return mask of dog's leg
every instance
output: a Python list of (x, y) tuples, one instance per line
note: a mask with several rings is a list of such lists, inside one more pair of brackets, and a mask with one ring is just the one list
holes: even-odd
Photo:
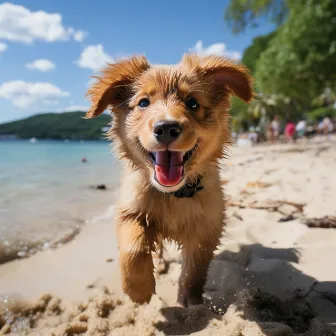
[(158, 277), (162, 274), (163, 274), (167, 273), (168, 269), (168, 264), (164, 258), (163, 254), (164, 252), (164, 246), (162, 237), (160, 237), (157, 239), (156, 250), (152, 255), (153, 255), (153, 259), (155, 272), (155, 276)]
[(203, 292), (203, 288), (205, 283), (209, 264), (213, 257), (213, 253), (217, 246), (218, 245), (219, 237), (211, 241), (204, 241), (197, 244), (188, 245), (183, 248), (182, 255), (182, 271), (179, 280), (178, 303), (183, 306), (202, 304), (203, 300), (202, 296)]
[(124, 291), (134, 302), (141, 303), (149, 302), (152, 296), (155, 292), (155, 282), (153, 272), (153, 262), (152, 258), (153, 236), (150, 229), (144, 225), (137, 219), (127, 219), (118, 223), (118, 239), (120, 254), (120, 259), (122, 286)]

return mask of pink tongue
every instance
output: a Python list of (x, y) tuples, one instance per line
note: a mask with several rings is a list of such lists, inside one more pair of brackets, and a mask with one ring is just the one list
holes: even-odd
[(164, 186), (174, 186), (180, 182), (182, 178), (183, 170), (183, 153), (181, 152), (165, 151), (162, 151), (154, 153), (156, 160), (155, 168), (156, 178), (159, 183)]

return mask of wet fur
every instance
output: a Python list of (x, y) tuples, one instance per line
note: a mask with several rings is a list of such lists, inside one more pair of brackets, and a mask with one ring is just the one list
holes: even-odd
[[(90, 118), (98, 116), (109, 106), (112, 110), (114, 117), (109, 136), (113, 142), (116, 155), (125, 162), (120, 197), (117, 208), (117, 231), (120, 254), (120, 263), (123, 288), (132, 300), (141, 303), (148, 302), (155, 291), (152, 253), (163, 239), (174, 240), (182, 247), (183, 263), (179, 283), (178, 302), (184, 306), (201, 303), (203, 289), (209, 264), (218, 245), (225, 223), (225, 206), (220, 179), (218, 161), (225, 155), (225, 149), (230, 143), (229, 118), (230, 96), (235, 95), (248, 103), (253, 97), (251, 78), (246, 69), (223, 58), (214, 56), (202, 57), (188, 53), (177, 66), (151, 66), (143, 56), (137, 56), (108, 66), (97, 79), (88, 92), (92, 105), (86, 117)], [(148, 153), (164, 149), (153, 136), (153, 126), (155, 122), (166, 119), (177, 120), (183, 127), (183, 133), (169, 146), (169, 150), (188, 151), (194, 148), (194, 152), (184, 169), (184, 179), (175, 187), (164, 187), (154, 180), (153, 168)], [(169, 193), (180, 189), (188, 181), (194, 181), (201, 174), (204, 189), (191, 198), (177, 198)], [(185, 104), (188, 97), (196, 98), (201, 106), (195, 111), (189, 111)], [(139, 108), (137, 104), (142, 97), (148, 98), (151, 103), (145, 110)]]

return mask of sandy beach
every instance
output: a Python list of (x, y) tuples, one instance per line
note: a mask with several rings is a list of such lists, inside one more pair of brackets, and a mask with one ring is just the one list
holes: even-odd
[(99, 335), (190, 335), (263, 336), (315, 336), (336, 335), (336, 228), (309, 227), (318, 222), (306, 220), (329, 216), (329, 220), (320, 221), (317, 226), (331, 222), (336, 214), (335, 192), (336, 188), (336, 141), (323, 141), (306, 144), (270, 145), (241, 148), (235, 147), (230, 150), (228, 159), (222, 162), (222, 179), (227, 202), (227, 227), (219, 248), (210, 266), (204, 295), (205, 305), (188, 308), (176, 307), (177, 282), (180, 271), (180, 254), (172, 245), (166, 246), (165, 257), (169, 264), (168, 272), (157, 277), (157, 293), (148, 304), (141, 306), (135, 304), (122, 294), (119, 277), (118, 254), (114, 229), (114, 211), (113, 204), (100, 216), (88, 222), (75, 238), (60, 248), (39, 252), (29, 258), (16, 260), (0, 265), (0, 335)]

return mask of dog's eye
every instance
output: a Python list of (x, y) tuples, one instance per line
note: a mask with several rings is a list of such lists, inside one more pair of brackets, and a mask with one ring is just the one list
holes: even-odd
[(145, 108), (149, 106), (150, 104), (149, 100), (145, 98), (143, 99), (141, 99), (138, 104), (139, 107), (141, 108)]
[(190, 109), (196, 109), (200, 106), (199, 105), (198, 101), (194, 98), (189, 98), (186, 102), (186, 106)]

